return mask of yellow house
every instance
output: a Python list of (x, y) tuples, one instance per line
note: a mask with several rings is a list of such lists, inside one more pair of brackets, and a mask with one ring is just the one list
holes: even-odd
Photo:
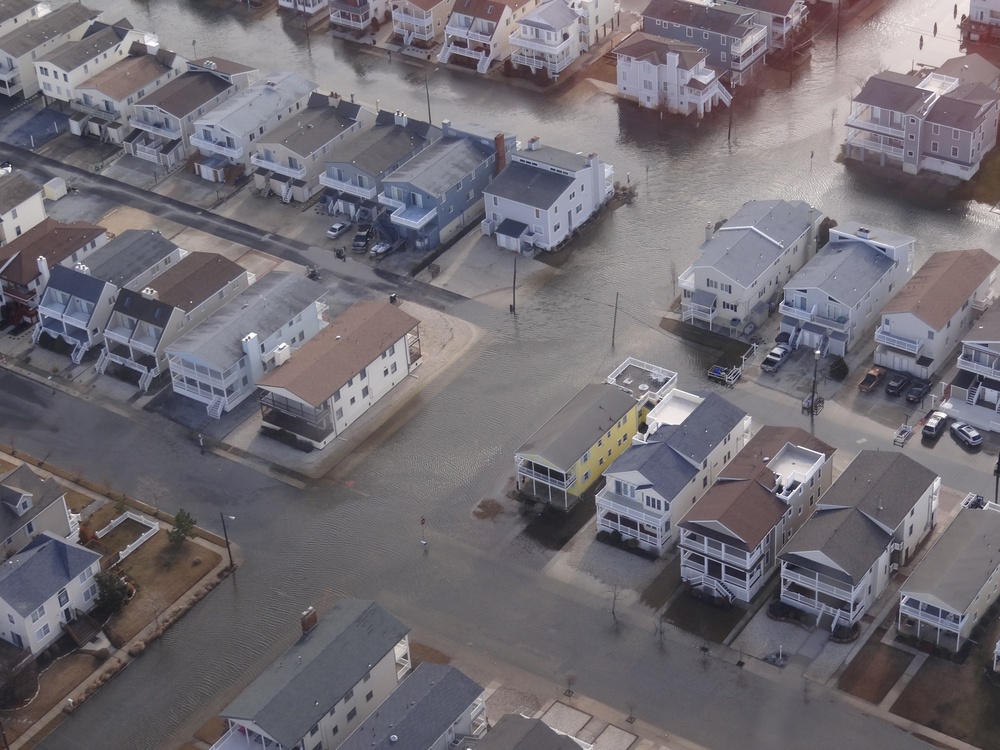
[(570, 509), (585, 491), (601, 477), (602, 473), (628, 446), (637, 430), (639, 404), (632, 395), (614, 384), (588, 384), (525, 442), (515, 454), (515, 464), (517, 488), (526, 494), (562, 510)]

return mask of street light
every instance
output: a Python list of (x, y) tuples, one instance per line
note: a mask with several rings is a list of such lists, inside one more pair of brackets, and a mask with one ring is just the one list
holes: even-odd
[(998, 454), (997, 463), (994, 469), (995, 485), (995, 496), (994, 503), (1000, 503), (1000, 454)]
[(818, 369), (818, 363), (821, 357), (821, 352), (819, 348), (814, 351), (814, 370), (812, 384), (812, 390), (810, 404), (810, 422), (811, 432), (814, 432), (814, 419), (816, 411), (816, 388)]
[[(226, 525), (226, 519), (224, 514), (220, 510), (220, 520), (221, 518), (225, 542), (231, 568), (235, 567), (232, 555), (231, 548)], [(229, 516), (230, 520), (235, 520), (235, 516)]]
[(424, 71), (424, 77), (425, 91), (427, 103), (428, 119), (428, 124), (432, 124), (431, 107), (431, 102), (429, 93), (428, 78), (439, 70), (439, 68), (435, 68), (429, 72)]

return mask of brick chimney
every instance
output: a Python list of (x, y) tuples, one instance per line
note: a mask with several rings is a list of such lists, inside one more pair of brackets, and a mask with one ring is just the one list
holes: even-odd
[(302, 633), (305, 634), (309, 633), (317, 624), (318, 620), (318, 616), (313, 606), (309, 606), (301, 615), (301, 621)]
[(502, 172), (506, 165), (506, 141), (505, 134), (502, 132), (496, 135), (494, 139), (495, 149), (495, 167), (494, 176), (498, 175)]

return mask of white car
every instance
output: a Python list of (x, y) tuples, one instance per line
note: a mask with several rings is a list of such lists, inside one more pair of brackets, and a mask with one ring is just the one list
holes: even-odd
[(788, 358), (792, 351), (788, 345), (784, 344), (777, 344), (771, 351), (764, 360), (760, 368), (766, 372), (776, 372)]
[(344, 235), (349, 229), (351, 225), (345, 222), (337, 222), (330, 226), (326, 233), (329, 238), (336, 239)]

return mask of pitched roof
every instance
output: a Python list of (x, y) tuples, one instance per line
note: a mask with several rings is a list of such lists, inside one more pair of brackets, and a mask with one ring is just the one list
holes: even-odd
[(942, 74), (957, 78), (964, 84), (977, 83), (994, 86), (1000, 76), (1000, 69), (995, 66), (977, 53), (972, 53), (951, 58), (939, 66), (936, 71)]
[(817, 288), (841, 303), (853, 307), (888, 273), (895, 267), (895, 261), (861, 240), (846, 239), (830, 242), (802, 267), (786, 284), (786, 289), (798, 289)]
[(0, 3), (0, 22), (10, 20), (23, 13), (30, 10), (39, 4), (38, 0), (2, 0)]
[(935, 330), (941, 330), (962, 306), (995, 271), (1000, 262), (982, 249), (943, 251), (934, 253), (899, 290), (882, 310), (883, 314), (898, 313), (911, 313)]
[(33, 196), (42, 193), (42, 188), (24, 174), (15, 171), (8, 174), (0, 174), (0, 214), (4, 214), (19, 206)]
[(577, 21), (579, 17), (577, 12), (570, 7), (565, 0), (548, 0), (535, 7), (516, 22), (520, 25), (550, 31), (557, 32), (567, 28)]
[(70, 581), (100, 559), (101, 555), (48, 532), (42, 532), (18, 553), (0, 565), (0, 599), (22, 616), (26, 617), (51, 598)]
[(376, 116), (374, 125), (342, 143), (336, 144), (326, 158), (326, 163), (350, 163), (366, 174), (377, 176), (392, 168), (406, 157), (429, 143), (441, 138), (443, 131), (422, 121), (407, 118), (405, 125), (397, 124), (394, 112), (379, 111)]
[(339, 106), (331, 103), (331, 98), (315, 92), (310, 97), (308, 106), (298, 111), (286, 121), (257, 139), (258, 149), (274, 144), (283, 146), (293, 153), (302, 157), (308, 157), (325, 146), (355, 125), (356, 120), (345, 115)]
[(854, 102), (862, 103), (897, 112), (907, 113), (917, 109), (933, 96), (932, 92), (917, 87), (922, 79), (918, 77), (889, 71), (885, 71), (872, 76), (867, 80), (859, 93), (853, 98)]
[(345, 599), (339, 601), (319, 619), (315, 627), (300, 637), (277, 661), (272, 663), (221, 713), (222, 717), (253, 722), (285, 747), (294, 747), (323, 716), (383, 658), (407, 635), (409, 629), (375, 602), (355, 599)]
[(759, 11), (781, 17), (789, 16), (797, 1), (799, 0), (726, 0), (734, 5), (747, 9), (755, 11)]
[(483, 164), (493, 150), (482, 147), (473, 138), (445, 138), (433, 144), (420, 152), (398, 169), (385, 177), (384, 182), (405, 183), (434, 196), (442, 195)]
[(220, 57), (208, 57), (188, 61), (188, 65), (202, 69), (216, 71), (224, 75), (233, 75), (255, 71), (255, 67), (236, 62)]
[(654, 433), (647, 438), (651, 442), (666, 442), (679, 454), (699, 465), (704, 461), (721, 440), (746, 418), (746, 412), (717, 394), (713, 393), (705, 393), (702, 400), (680, 424), (660, 424)]
[(137, 102), (136, 106), (150, 106), (157, 107), (179, 119), (185, 117), (213, 100), (234, 85), (209, 72), (187, 72), (173, 79)]
[(574, 182), (572, 177), (529, 166), (516, 161), (509, 164), (484, 190), (484, 195), (493, 195), (543, 210), (549, 210), (563, 194), (570, 189)]
[(819, 508), (792, 538), (779, 556), (780, 559), (821, 573), (853, 586), (861, 582), (867, 572), (885, 551), (893, 537), (869, 518), (852, 508)]
[(1000, 305), (992, 305), (974, 322), (974, 327), (963, 336), (963, 341), (978, 342), (982, 342), (987, 343), (1000, 341)]
[(316, 88), (317, 84), (296, 73), (290, 72), (269, 73), (265, 77), (237, 93), (195, 121), (196, 125), (218, 125), (236, 134), (244, 135), (256, 130), (267, 123), (273, 118), (306, 97)]
[(677, 54), (680, 60), (680, 68), (690, 71), (707, 58), (708, 54), (707, 50), (695, 44), (668, 39), (639, 31), (629, 35), (613, 52), (639, 60), (647, 61), (659, 65), (666, 64), (667, 56), (672, 53)]
[(986, 105), (995, 104), (1000, 98), (995, 91), (982, 84), (972, 84), (960, 87), (937, 99), (926, 116), (926, 122), (939, 124), (966, 131), (975, 131), (986, 118), (991, 108)]
[(363, 300), (356, 303), (330, 322), (328, 326), (294, 352), (289, 361), (267, 373), (259, 382), (261, 386), (287, 390), (303, 401), (315, 407), (321, 406), (352, 378), (419, 324), (418, 320), (390, 303)]
[(424, 750), (433, 746), (473, 704), (483, 691), (482, 687), (454, 667), (425, 662), (419, 665), (340, 746), (340, 750), (397, 750), (402, 747)]
[(756, 25), (751, 21), (755, 12), (728, 5), (705, 5), (685, 0), (652, 0), (641, 13), (642, 16), (718, 33), (727, 36), (741, 38), (753, 32)]
[(125, 288), (137, 278), (177, 251), (179, 247), (156, 230), (127, 229), (88, 256), (84, 264), (89, 270), (91, 276), (110, 282), (119, 288)]
[(74, 70), (103, 53), (108, 51), (120, 44), (131, 27), (114, 26), (96, 22), (90, 26), (82, 39), (67, 42), (39, 58), (38, 62), (46, 62), (52, 66), (64, 71)]
[(456, 0), (453, 11), (462, 14), (495, 22), (499, 21), (505, 8), (509, 8), (512, 12), (517, 10), (526, 4), (528, 0)]
[(632, 396), (616, 386), (605, 383), (586, 385), (530, 437), (516, 452), (522, 455), (538, 455), (556, 467), (568, 469), (628, 412), (636, 407), (637, 403)]
[(573, 152), (551, 146), (543, 145), (537, 137), (530, 138), (526, 148), (509, 155), (517, 161), (532, 161), (572, 172), (580, 171), (586, 168), (588, 157), (581, 153)]
[(31, 20), (0, 39), (0, 50), (15, 59), (21, 58), (50, 40), (97, 19), (101, 13), (78, 3), (70, 3), (55, 9), (50, 13), (40, 18)]
[(11, 259), (9, 264), (0, 272), (0, 276), (14, 284), (25, 286), (39, 276), (38, 257), (45, 257), (50, 267), (60, 264), (79, 250), (107, 232), (104, 228), (84, 222), (65, 224), (47, 217), (39, 224), (10, 242), (0, 249), (0, 267), (6, 260)]
[[(40, 513), (66, 494), (66, 490), (52, 478), (43, 479), (33, 472), (26, 464), (22, 465), (10, 471), (0, 479), (0, 501), (5, 506), (0, 512), (0, 539), (7, 539)], [(15, 512), (14, 507), (20, 500), (23, 494), (31, 494), (31, 507), (19, 515)]]
[(114, 101), (121, 101), (165, 75), (172, 67), (164, 62), (154, 53), (128, 56), (86, 80), (77, 87), (77, 91), (85, 89), (93, 89), (105, 95)]
[(567, 735), (558, 733), (539, 719), (527, 718), (518, 714), (506, 714), (487, 733), (485, 737), (476, 744), (476, 750), (580, 750), (580, 745)]
[(61, 265), (51, 268), (50, 275), (45, 294), (48, 295), (49, 290), (55, 290), (86, 301), (95, 302), (100, 299), (108, 282), (101, 279)]

